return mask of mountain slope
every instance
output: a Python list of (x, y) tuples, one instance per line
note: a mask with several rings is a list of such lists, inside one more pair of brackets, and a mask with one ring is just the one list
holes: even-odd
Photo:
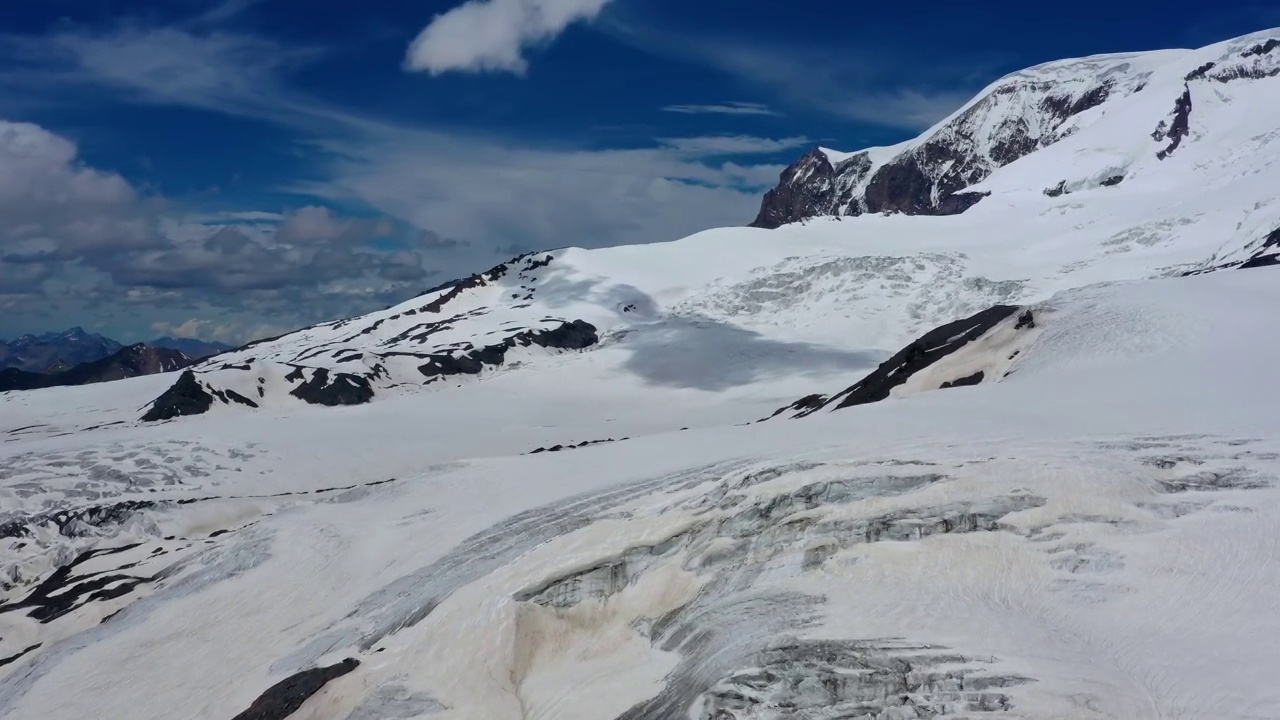
[[(964, 212), (991, 193), (1034, 189), (1056, 195), (1119, 184), (1134, 176), (1164, 173), (1158, 166), (1187, 144), (1198, 143), (1205, 158), (1236, 150), (1232, 129), (1212, 121), (1213, 110), (1199, 111), (1198, 107), (1244, 102), (1252, 107), (1231, 109), (1234, 115), (1275, 113), (1273, 98), (1256, 98), (1254, 82), (1280, 75), (1280, 53), (1272, 30), (1195, 50), (1106, 55), (1048, 63), (1012, 74), (993, 83), (966, 105), (917, 138), (899, 145), (847, 153), (815, 148), (782, 173), (778, 187), (768, 193), (752, 226), (770, 228), (819, 216), (855, 216), (867, 213), (900, 213), (918, 215), (949, 215)], [(1017, 163), (1061, 143), (1068, 146), (1054, 151), (1055, 164), (1067, 171), (1066, 177), (1050, 163)]]

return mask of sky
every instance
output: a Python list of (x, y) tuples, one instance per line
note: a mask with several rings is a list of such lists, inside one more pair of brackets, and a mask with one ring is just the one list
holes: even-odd
[(674, 240), (705, 228), (747, 224), (784, 167), (814, 144), (846, 151), (915, 137), (1006, 72), (1046, 61), (1098, 53), (1199, 46), (1280, 24), (1280, 10), (1268, 2), (1170, 0), (1153, 13), (1148, 4), (1079, 0), (1071, 4), (922, 2), (866, 4), (813, 0), (468, 0), (311, 0), (41, 0), (0, 6), (0, 339), (79, 326), (129, 342), (170, 334), (235, 343), (389, 306), (444, 281), (478, 272), (524, 252), (568, 246), (593, 247)]

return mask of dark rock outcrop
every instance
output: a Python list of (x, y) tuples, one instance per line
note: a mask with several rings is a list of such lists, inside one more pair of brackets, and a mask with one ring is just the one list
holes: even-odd
[(272, 686), (262, 693), (246, 710), (235, 716), (232, 720), (283, 720), (298, 710), (311, 697), (320, 691), (330, 681), (353, 672), (361, 663), (355, 658), (347, 658), (341, 662), (330, 666), (311, 669), (297, 673)]
[(152, 403), (151, 407), (142, 418), (145, 423), (170, 419), (178, 417), (201, 414), (208, 411), (212, 406), (214, 398), (199, 382), (192, 371), (186, 370), (173, 385)]
[(328, 370), (321, 368), (313, 369), (311, 378), (292, 390), (290, 394), (310, 404), (329, 406), (357, 405), (369, 402), (374, 396), (374, 392), (368, 379), (361, 376), (344, 373), (336, 373), (331, 376)]
[(133, 591), (140, 584), (150, 581), (154, 578), (133, 576), (116, 571), (93, 572), (80, 575), (75, 574), (76, 568), (94, 558), (105, 555), (116, 554), (136, 548), (138, 543), (112, 548), (102, 548), (85, 551), (69, 563), (55, 570), (22, 599), (0, 604), (0, 614), (18, 610), (26, 610), (28, 616), (43, 624), (47, 624), (91, 602), (114, 599)]
[(428, 361), (417, 369), (431, 382), (447, 376), (463, 374), (472, 375), (480, 373), (485, 366), (499, 366), (504, 363), (507, 352), (514, 347), (526, 347), (532, 345), (548, 348), (567, 350), (581, 350), (596, 345), (599, 340), (596, 327), (582, 320), (574, 320), (549, 330), (525, 330), (515, 334), (499, 343), (471, 350), (460, 355), (443, 353), (427, 355)]
[(944, 389), (958, 387), (973, 386), (980, 384), (985, 379), (985, 372), (979, 371), (974, 374), (943, 383), (939, 388)]
[(1183, 272), (1182, 276), (1192, 276), (1230, 269), (1248, 269), (1280, 265), (1280, 227), (1265, 236), (1263, 241), (1246, 260), (1211, 265)]
[(997, 324), (1012, 315), (1019, 309), (1015, 306), (997, 305), (969, 317), (935, 328), (897, 353), (860, 382), (833, 397), (827, 404), (836, 403), (838, 409), (879, 401), (888, 398), (892, 388), (904, 383), (914, 374), (958, 350), (965, 345), (981, 336)]
[(819, 147), (815, 147), (781, 173), (777, 187), (766, 192), (757, 217), (749, 226), (763, 228), (775, 228), (801, 219), (829, 214), (835, 195), (835, 171), (826, 154)]
[(1157, 152), (1157, 156), (1161, 161), (1170, 156), (1180, 145), (1183, 140), (1190, 132), (1190, 116), (1192, 109), (1192, 101), (1190, 87), (1185, 85), (1184, 91), (1175, 102), (1172, 118), (1167, 131), (1163, 132), (1157, 140), (1169, 139), (1169, 145), (1163, 149)]
[[(770, 419), (794, 410), (793, 418), (805, 417), (825, 408), (840, 409), (889, 399), (892, 389), (903, 384), (918, 372), (934, 364), (985, 334), (998, 324), (1020, 310), (1017, 306), (997, 305), (973, 315), (935, 328), (905, 347), (856, 384), (828, 398), (821, 395), (810, 395), (774, 412)], [(943, 383), (944, 388), (978, 384), (986, 377), (982, 371), (972, 375)], [(1025, 310), (1018, 318), (1014, 329), (1028, 329), (1036, 327), (1031, 310)]]
[(1260, 247), (1252, 254), (1250, 258), (1240, 265), (1241, 269), (1271, 266), (1280, 264), (1280, 227), (1269, 234)]

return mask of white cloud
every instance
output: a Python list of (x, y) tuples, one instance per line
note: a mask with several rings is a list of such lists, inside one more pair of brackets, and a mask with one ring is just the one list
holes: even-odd
[(36, 125), (0, 120), (0, 255), (8, 265), (61, 259), (72, 255), (119, 248), (140, 248), (154, 245), (156, 240), (142, 202), (131, 185), (119, 175), (86, 167), (79, 163), (75, 144)]
[(661, 111), (673, 113), (693, 115), (708, 114), (777, 116), (779, 114), (766, 105), (757, 103), (739, 102), (728, 102), (721, 104), (677, 104), (664, 107)]
[(439, 74), (451, 71), (498, 71), (522, 74), (527, 70), (526, 49), (552, 41), (570, 24), (596, 17), (609, 0), (470, 0), (436, 17), (415, 39), (408, 50), (406, 65), (409, 69)]
[(704, 157), (771, 154), (790, 150), (812, 144), (811, 140), (806, 137), (798, 136), (776, 139), (739, 135), (731, 135), (680, 138), (669, 138), (661, 140), (662, 145), (682, 155), (693, 157)]

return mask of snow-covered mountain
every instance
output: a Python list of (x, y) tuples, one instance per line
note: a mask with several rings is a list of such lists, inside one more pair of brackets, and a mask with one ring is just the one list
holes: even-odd
[(847, 153), (816, 147), (783, 172), (778, 187), (768, 193), (752, 226), (770, 228), (819, 216), (855, 216), (867, 213), (901, 213), (915, 215), (950, 215), (964, 212), (987, 197), (1034, 190), (1057, 196), (1171, 173), (1161, 166), (1186, 144), (1197, 147), (1185, 151), (1212, 162), (1242, 150), (1234, 141), (1270, 142), (1271, 136), (1236, 137), (1230, 131), (1231, 119), (1254, 113), (1269, 117), (1277, 111), (1273, 97), (1258, 97), (1256, 81), (1280, 75), (1280, 52), (1270, 31), (1195, 50), (1113, 54), (1047, 63), (1002, 77), (961, 108), (918, 137), (902, 144)]
[(96, 385), (0, 394), (0, 720), (226, 718), (234, 720), (672, 720), (983, 718), (1280, 718), (1275, 596), (1280, 584), (1280, 387), (1275, 383), (1280, 225), (1280, 77), (1266, 69), (1280, 56), (1279, 29), (1202, 49), (1056, 62), (1012, 77), (1041, 78), (1046, 87), (982, 95), (948, 122), (875, 161), (886, 164), (947, 135), (956, 163), (920, 166), (937, 189), (955, 168), (993, 162), (998, 128), (1020, 117), (1036, 147), (948, 192), (990, 193), (960, 214), (863, 212), (763, 228), (724, 228), (656, 245), (536, 252), (373, 314), (318, 325), (217, 355), (184, 371)]

